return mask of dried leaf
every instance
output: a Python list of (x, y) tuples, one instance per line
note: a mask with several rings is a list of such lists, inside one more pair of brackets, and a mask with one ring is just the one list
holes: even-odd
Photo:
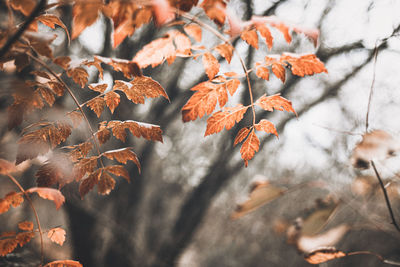
[(120, 95), (118, 93), (111, 91), (107, 93), (106, 93), (104, 97), (105, 102), (106, 104), (109, 108), (112, 114), (114, 112), (115, 108), (119, 105), (120, 101)]
[(207, 16), (212, 20), (219, 26), (221, 27), (225, 22), (226, 16), (226, 3), (222, 0), (204, 0), (200, 5), (204, 10)]
[(189, 24), (184, 26), (184, 31), (190, 36), (194, 38), (197, 42), (201, 42), (202, 36), (202, 31), (201, 27), (196, 24)]
[(66, 233), (64, 229), (57, 227), (58, 228), (54, 228), (50, 229), (47, 235), (48, 238), (53, 242), (61, 246), (62, 246), (65, 241), (65, 237)]
[(86, 103), (86, 104), (91, 110), (95, 112), (98, 118), (99, 118), (104, 109), (105, 102), (103, 98), (101, 97), (95, 97)]
[(65, 89), (63, 85), (61, 83), (57, 82), (49, 81), (47, 84), (53, 91), (57, 96), (62, 96), (64, 93)]
[(8, 238), (4, 239), (0, 239), (0, 256), (4, 256), (10, 253), (17, 247), (18, 243), (19, 242), (15, 239), (17, 238)]
[(8, 202), (11, 206), (16, 207), (20, 206), (23, 203), (24, 199), (22, 193), (17, 193), (13, 191), (7, 194), (4, 199)]
[(258, 36), (256, 31), (254, 30), (246, 30), (241, 33), (241, 38), (245, 41), (250, 45), (256, 49), (258, 49)]
[[(130, 182), (129, 172), (125, 169), (123, 165), (110, 165), (112, 166), (107, 166), (103, 169), (114, 175), (123, 177), (124, 178), (129, 182)], [(139, 174), (141, 170), (139, 168)]]
[(277, 63), (273, 63), (271, 69), (272, 67), (272, 72), (274, 73), (276, 77), (280, 79), (282, 82), (283, 83), (284, 83), (286, 78), (285, 73), (285, 69), (281, 64)]
[(210, 80), (214, 78), (215, 76), (219, 71), (220, 66), (217, 59), (209, 52), (205, 52), (203, 56), (202, 61), (207, 75)]
[(55, 58), (53, 61), (53, 62), (61, 67), (65, 70), (67, 70), (69, 67), (70, 61), (71, 63), (71, 58), (68, 56), (62, 56)]
[(51, 43), (55, 40), (57, 36), (55, 34), (30, 32), (29, 31), (24, 33), (24, 35), (29, 42), (29, 44), (33, 50), (34, 50), (40, 55), (49, 58), (53, 58), (52, 50), (50, 46)]
[(126, 78), (130, 79), (130, 78), (143, 76), (139, 66), (136, 62), (129, 61), (125, 59), (113, 58), (108, 58), (99, 56), (95, 56), (93, 62), (87, 62), (86, 65), (89, 66), (94, 66), (99, 70), (101, 78), (102, 78), (103, 69), (102, 69), (100, 64), (102, 63), (106, 64), (110, 66), (116, 71), (122, 72)]
[(101, 144), (102, 144), (106, 143), (109, 139), (111, 135), (110, 131), (106, 128), (100, 128), (99, 131), (96, 132), (96, 135), (100, 143)]
[(38, 90), (40, 93), (42, 97), (50, 107), (54, 104), (55, 100), (55, 97), (53, 91), (46, 87), (39, 87)]
[(45, 25), (53, 29), (55, 29), (55, 25), (61, 26), (67, 35), (69, 41), (70, 39), (70, 38), (68, 30), (64, 23), (56, 16), (51, 14), (43, 14), (36, 18)]
[(10, 2), (12, 8), (19, 11), (26, 16), (29, 16), (34, 9), (36, 5), (36, 2), (33, 0), (12, 0), (8, 1)]
[(293, 109), (291, 101), (288, 100), (282, 97), (278, 94), (270, 96), (263, 95), (254, 103), (265, 110), (273, 112), (273, 108), (274, 109), (282, 111), (292, 112), (297, 115), (294, 109)]
[(98, 193), (102, 195), (107, 195), (114, 189), (116, 181), (106, 172), (102, 172), (100, 179), (98, 183)]
[(58, 261), (54, 261), (46, 264), (44, 267), (82, 267), (84, 266), (77, 261), (69, 260), (60, 260)]
[(74, 82), (81, 86), (83, 88), (88, 81), (88, 74), (86, 70), (84, 68), (80, 67), (75, 67), (77, 68), (68, 69), (67, 74), (70, 78), (71, 76), (74, 81)]
[(65, 198), (59, 190), (51, 188), (38, 187), (34, 187), (27, 190), (26, 191), (27, 193), (31, 193), (36, 192), (41, 198), (46, 199), (53, 201), (56, 206), (56, 209), (59, 209), (65, 201)]
[(79, 192), (82, 199), (88, 192), (92, 190), (95, 185), (98, 184), (100, 177), (101, 173), (101, 169), (99, 169), (91, 173), (90, 174), (87, 178), (82, 181), (79, 187)]
[(8, 161), (0, 158), (0, 174), (7, 175), (5, 174), (10, 174), (17, 171), (16, 170), (15, 164)]
[(34, 226), (32, 222), (28, 221), (26, 221), (18, 223), (18, 227), (20, 230), (27, 231), (32, 231)]
[(93, 0), (89, 1), (83, 0), (79, 0), (74, 2), (73, 9), (73, 16), (72, 35), (72, 39), (77, 38), (85, 28), (93, 24), (97, 20), (99, 16), (99, 12), (103, 5), (102, 0)]
[(269, 79), (269, 72), (268, 68), (260, 66), (259, 65), (258, 67), (256, 63), (256, 75), (261, 78), (268, 81)]
[(313, 251), (304, 256), (304, 259), (311, 264), (320, 264), (334, 259), (341, 258), (346, 256), (346, 253), (343, 252), (338, 250), (337, 249), (332, 247), (333, 248), (320, 248)]
[(260, 207), (276, 199), (284, 194), (287, 190), (283, 188), (278, 187), (271, 184), (267, 181), (263, 182), (258, 182), (252, 185), (248, 200), (241, 204), (237, 205), (235, 212), (231, 215), (232, 219), (237, 219), (250, 212), (255, 210)]
[(232, 58), (234, 49), (233, 46), (227, 43), (223, 43), (225, 44), (219, 44), (219, 45), (215, 47), (215, 49), (220, 55), (226, 59), (228, 63), (230, 63)]
[(175, 57), (175, 47), (173, 43), (173, 39), (167, 36), (162, 38), (157, 39), (144, 46), (135, 56), (132, 61), (137, 63), (140, 68), (145, 68), (150, 65), (154, 68), (162, 63), (166, 60), (172, 61)]
[(244, 115), (246, 112), (248, 108), (247, 106), (239, 105), (235, 107), (225, 108), (221, 111), (219, 111), (213, 114), (207, 121), (207, 126), (206, 130), (205, 135), (206, 136), (223, 131), (224, 127), (228, 130), (230, 130), (235, 124), (242, 120)]
[(273, 43), (273, 38), (270, 31), (267, 26), (261, 23), (260, 24), (256, 24), (256, 28), (259, 32), (261, 36), (265, 38), (265, 41), (270, 51), (272, 49)]
[(241, 129), (240, 129), (235, 138), (234, 142), (234, 146), (235, 146), (239, 143), (243, 141), (248, 135), (250, 131), (250, 129), (246, 127)]
[(243, 143), (240, 150), (241, 156), (244, 161), (246, 168), (248, 165), (248, 160), (252, 159), (254, 157), (255, 151), (256, 153), (259, 149), (259, 146), (260, 142), (253, 129), (251, 132)]
[(126, 135), (125, 129), (129, 129), (132, 134), (138, 138), (142, 137), (148, 140), (154, 141), (158, 141), (162, 142), (162, 131), (160, 127), (156, 125), (139, 122), (128, 120), (123, 122), (119, 121), (110, 121), (107, 126), (107, 128), (111, 128), (114, 136), (122, 141), (125, 141)]
[(89, 84), (88, 87), (90, 89), (97, 92), (102, 93), (106, 90), (108, 85), (106, 84), (96, 84), (92, 83), (94, 84)]
[(312, 75), (316, 73), (320, 73), (323, 72), (327, 73), (327, 71), (323, 63), (313, 54), (301, 55), (299, 55), (286, 53), (281, 56), (280, 60), (283, 62), (288, 62), (291, 66), (291, 70), (293, 74), (303, 77), (306, 75)]
[(97, 166), (97, 161), (98, 157), (94, 156), (93, 157), (85, 158), (84, 158), (80, 160), (74, 165), (74, 169), (73, 174), (74, 172), (75, 180), (77, 181), (81, 180), (82, 177), (87, 173), (92, 173)]
[(135, 163), (139, 170), (140, 172), (140, 164), (139, 160), (137, 156), (131, 149), (132, 148), (121, 148), (123, 149), (119, 149), (107, 151), (101, 154), (104, 156), (108, 158), (109, 159), (114, 160), (114, 159), (121, 163), (125, 164), (130, 160)]
[(16, 235), (16, 239), (18, 243), (20, 246), (21, 247), (28, 243), (35, 235), (35, 233), (33, 232), (21, 232)]
[(267, 133), (271, 133), (278, 137), (278, 134), (276, 129), (273, 123), (267, 120), (263, 119), (259, 121), (260, 122), (254, 125), (256, 130), (259, 131), (263, 131)]

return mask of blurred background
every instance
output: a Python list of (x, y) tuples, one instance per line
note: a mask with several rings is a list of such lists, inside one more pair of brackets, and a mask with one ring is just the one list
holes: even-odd
[[(272, 121), (278, 129), (279, 138), (260, 134), (260, 150), (245, 169), (238, 147), (232, 147), (235, 134), (246, 121), (231, 130), (204, 138), (206, 118), (187, 123), (182, 123), (180, 110), (192, 94), (191, 87), (207, 79), (200, 60), (178, 59), (173, 64), (144, 69), (144, 74), (152, 77), (165, 88), (171, 100), (159, 99), (146, 100), (145, 105), (133, 105), (124, 96), (113, 115), (107, 111), (102, 113), (101, 120), (134, 120), (160, 125), (163, 130), (164, 143), (152, 143), (130, 136), (125, 144), (114, 139), (104, 146), (109, 149), (132, 145), (143, 167), (140, 175), (133, 164), (129, 165), (131, 184), (119, 178), (116, 187), (108, 196), (99, 196), (94, 189), (81, 201), (77, 183), (68, 184), (62, 189), (67, 201), (60, 211), (56, 211), (53, 203), (34, 198), (42, 223), (46, 227), (62, 226), (67, 232), (67, 240), (63, 247), (45, 243), (46, 259), (51, 260), (68, 258), (78, 260), (85, 266), (177, 266), (181, 267), (230, 266), (310, 266), (304, 259), (291, 233), (297, 224), (325, 202), (334, 201), (335, 209), (323, 223), (323, 228), (314, 231), (315, 236), (345, 226), (345, 231), (321, 238), (345, 252), (367, 250), (377, 253), (388, 259), (400, 262), (400, 233), (394, 228), (373, 170), (360, 170), (352, 167), (351, 153), (364, 134), (369, 94), (374, 75), (374, 54), (377, 47), (375, 82), (369, 114), (369, 130), (384, 130), (396, 139), (400, 132), (400, 94), (397, 87), (400, 83), (400, 40), (397, 36), (400, 25), (400, 2), (395, 0), (331, 0), (309, 1), (304, 0), (250, 1), (231, 0), (228, 5), (243, 21), (254, 15), (275, 16), (291, 24), (321, 30), (317, 48), (304, 35), (293, 33), (293, 42), (289, 46), (281, 34), (273, 28), (274, 45), (271, 52), (261, 40), (257, 51), (238, 39), (233, 42), (249, 67), (269, 54), (294, 53), (315, 53), (324, 63), (329, 72), (304, 78), (293, 76), (287, 71), (287, 80), (284, 84), (273, 75), (268, 82), (251, 75), (255, 99), (262, 95), (279, 93), (292, 102), (299, 116), (281, 112), (259, 112), (256, 116)], [(55, 29), (58, 37), (53, 43), (55, 56), (70, 55), (74, 58), (90, 58), (94, 55), (130, 59), (146, 44), (166, 32), (164, 28), (156, 28), (153, 23), (144, 26), (113, 51), (111, 38), (112, 26), (110, 20), (102, 18), (88, 28), (70, 46), (61, 28)], [(23, 125), (11, 131), (7, 130), (7, 108), (12, 102), (13, 83), (30, 76), (29, 69), (19, 73), (0, 72), (0, 124), (0, 157), (13, 161), (16, 154), (16, 142), (23, 127), (57, 112), (60, 116), (75, 106), (68, 96), (58, 99), (53, 109), (39, 111), (31, 115)], [(237, 204), (248, 200), (250, 187), (257, 180), (290, 190), (256, 210), (232, 220)], [(399, 157), (395, 154), (388, 158), (377, 159), (376, 166), (386, 185), (395, 215), (400, 219)], [(0, 259), (0, 266), (19, 266), (38, 265), (39, 241), (37, 237), (30, 245)], [(0, 215), (0, 232), (14, 230), (16, 222), (33, 218), (30, 208), (26, 205)], [(375, 257), (368, 255), (357, 255), (321, 264), (321, 266), (386, 266)], [(50, 155), (23, 163), (18, 179), (25, 188), (35, 185), (34, 173)], [(238, 102), (249, 103), (247, 89), (242, 84), (228, 105)], [(230, 66), (220, 57), (221, 71), (241, 72), (239, 60), (235, 55)], [(92, 91), (79, 88), (66, 77), (82, 103), (94, 95)], [(212, 47), (221, 41), (204, 30), (201, 45)], [(86, 130), (83, 126), (68, 139), (68, 145), (85, 140)], [(114, 80), (123, 78), (122, 74), (105, 68), (104, 81), (112, 85)], [(71, 8), (66, 6), (59, 10), (63, 21), (70, 29), (72, 18)], [(2, 176), (0, 196), (17, 189)], [(87, 110), (93, 126), (97, 125), (97, 115)], [(8, 11), (2, 0), (0, 17), (5, 17)], [(195, 7), (191, 12), (211, 24)], [(100, 82), (92, 78), (89, 83)]]

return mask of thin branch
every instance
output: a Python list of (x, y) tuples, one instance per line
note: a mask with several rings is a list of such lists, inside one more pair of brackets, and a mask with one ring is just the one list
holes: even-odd
[(366, 117), (366, 127), (365, 131), (366, 133), (368, 132), (369, 122), (369, 116), (371, 103), (373, 92), (375, 81), (376, 71), (376, 67), (378, 52), (378, 48), (376, 44), (375, 43), (374, 55), (373, 72), (373, 76), (371, 85), (370, 90), (368, 101)]
[(46, 5), (47, 0), (42, 0), (36, 5), (35, 9), (32, 12), (26, 19), (22, 25), (15, 34), (8, 39), (6, 43), (0, 50), (0, 58), (2, 58), (8, 51), (14, 43), (18, 40), (28, 27), (42, 10)]
[(392, 224), (395, 226), (396, 230), (400, 232), (400, 228), (396, 221), (391, 205), (386, 189), (380, 176), (373, 160), (370, 161), (376, 175), (377, 179), (378, 179), (382, 190), (385, 198), (386, 203), (390, 216), (392, 220)]
[(43, 233), (38, 215), (33, 203), (28, 194), (21, 185), (12, 175), (8, 174), (7, 175), (12, 182), (17, 186), (24, 195), (32, 209), (35, 217), (36, 223), (37, 223), (40, 236), (41, 248), (41, 265), (43, 265), (44, 259), (44, 248), (43, 237)]

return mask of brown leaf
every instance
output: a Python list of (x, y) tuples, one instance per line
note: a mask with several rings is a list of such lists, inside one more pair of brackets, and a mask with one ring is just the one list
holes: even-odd
[(91, 109), (91, 110), (95, 112), (98, 118), (99, 118), (104, 109), (105, 102), (103, 98), (101, 97), (95, 97), (85, 104)]
[(8, 238), (4, 239), (0, 239), (0, 256), (4, 256), (10, 253), (17, 247), (18, 243), (19, 242), (15, 239), (17, 238)]
[(78, 127), (83, 120), (83, 116), (81, 112), (79, 111), (73, 111), (68, 114), (68, 116), (71, 120), (73, 125), (75, 128)]
[(129, 61), (125, 59), (113, 58), (108, 58), (99, 56), (95, 56), (93, 62), (89, 62), (85, 64), (88, 66), (95, 66), (99, 71), (102, 77), (102, 74), (103, 71), (100, 64), (103, 63), (108, 65), (112, 67), (116, 71), (122, 72), (127, 79), (135, 77), (143, 76), (139, 66), (136, 62)]
[(245, 141), (244, 141), (240, 150), (241, 155), (246, 167), (248, 166), (248, 160), (252, 159), (254, 157), (255, 151), (256, 153), (259, 149), (259, 146), (260, 142), (253, 129), (248, 136)]
[(120, 95), (117, 93), (113, 91), (109, 91), (111, 92), (106, 93), (104, 97), (105, 102), (106, 104), (109, 108), (112, 114), (114, 112), (115, 108), (119, 105), (120, 101)]
[(34, 226), (32, 222), (28, 221), (26, 221), (18, 223), (18, 227), (20, 230), (27, 231), (32, 231)]
[(22, 193), (11, 192), (7, 194), (4, 199), (8, 202), (11, 206), (16, 207), (20, 206), (23, 203), (24, 199)]
[(67, 70), (69, 67), (70, 61), (71, 63), (71, 58), (68, 56), (62, 56), (55, 58), (53, 61), (53, 62), (61, 67), (65, 70)]
[(162, 38), (157, 39), (144, 46), (135, 56), (132, 61), (137, 63), (141, 68), (145, 68), (150, 65), (154, 68), (162, 63), (166, 60), (172, 61), (175, 57), (175, 47), (173, 43), (173, 39), (167, 36)]
[(248, 135), (250, 131), (250, 129), (246, 127), (241, 129), (240, 129), (235, 138), (234, 142), (234, 146), (235, 146), (239, 143), (243, 141)]
[(249, 213), (266, 204), (282, 196), (287, 190), (283, 188), (275, 186), (271, 184), (267, 181), (263, 182), (258, 182), (252, 185), (251, 191), (250, 191), (248, 200), (241, 204), (238, 204), (235, 211), (232, 215), (232, 219), (237, 219), (248, 213)]
[(61, 83), (57, 82), (49, 81), (47, 84), (53, 91), (57, 96), (62, 96), (64, 93), (65, 89), (63, 85)]
[(8, 161), (0, 158), (0, 174), (7, 175), (17, 171), (16, 170), (15, 164)]
[[(114, 175), (123, 177), (124, 178), (129, 182), (130, 182), (129, 172), (125, 169), (123, 165), (110, 165), (112, 166), (107, 166), (103, 169)], [(139, 168), (139, 174), (141, 170)]]
[(21, 247), (28, 243), (35, 235), (35, 233), (33, 232), (21, 232), (16, 235), (16, 239), (18, 243), (20, 246)]
[(108, 158), (109, 159), (114, 160), (114, 159), (121, 163), (126, 164), (129, 160), (135, 163), (139, 170), (140, 172), (140, 164), (139, 160), (137, 156), (131, 149), (132, 148), (121, 148), (123, 149), (119, 149), (107, 151), (101, 154), (104, 156)]
[(280, 60), (283, 62), (288, 62), (291, 66), (291, 70), (293, 74), (303, 77), (306, 75), (312, 75), (316, 73), (320, 73), (323, 72), (327, 73), (327, 71), (323, 63), (313, 54), (301, 55), (299, 55), (286, 53), (281, 56)]
[(317, 200), (316, 206), (313, 211), (309, 215), (304, 218), (302, 225), (301, 231), (302, 235), (312, 235), (316, 234), (328, 223), (331, 218), (333, 218), (334, 214), (337, 210), (338, 206), (337, 202), (328, 198), (325, 200)]
[(207, 75), (210, 80), (214, 78), (215, 76), (219, 71), (220, 66), (217, 59), (209, 52), (207, 52), (203, 54), (202, 61)]
[(37, 157), (38, 155), (47, 153), (50, 147), (47, 141), (49, 136), (41, 129), (30, 133), (25, 134), (18, 142), (18, 147), (17, 151), (16, 164), (17, 165), (28, 159), (32, 159)]
[(278, 134), (276, 129), (273, 123), (267, 120), (263, 119), (258, 122), (258, 123), (254, 125), (256, 130), (259, 131), (263, 131), (267, 133), (271, 133), (278, 137)]
[(65, 32), (67, 36), (68, 40), (70, 40), (70, 38), (68, 30), (64, 23), (56, 16), (51, 14), (43, 14), (36, 18), (45, 25), (53, 29), (55, 29), (55, 25), (62, 27)]
[(125, 141), (126, 135), (125, 128), (129, 129), (132, 134), (138, 138), (142, 137), (148, 140), (157, 141), (162, 142), (162, 131), (160, 127), (156, 125), (139, 122), (128, 120), (124, 122), (118, 121), (111, 121), (108, 123), (107, 128), (111, 128), (114, 136), (122, 141)]
[(241, 38), (245, 41), (250, 45), (256, 49), (258, 49), (258, 36), (256, 31), (254, 30), (246, 30), (241, 33)]
[(341, 258), (346, 256), (346, 253), (338, 250), (336, 248), (330, 247), (332, 248), (320, 248), (313, 251), (304, 256), (304, 259), (311, 264), (320, 264), (334, 259)]
[(73, 9), (73, 16), (72, 35), (72, 39), (77, 38), (85, 28), (93, 24), (97, 20), (99, 16), (99, 12), (103, 5), (102, 0), (93, 0), (89, 1), (83, 0), (79, 0), (74, 2)]
[(51, 43), (56, 39), (57, 35), (53, 34), (45, 33), (25, 32), (25, 34), (24, 35), (29, 42), (29, 44), (33, 50), (34, 50), (40, 55), (49, 58), (53, 58), (52, 50), (50, 46)]
[(90, 89), (97, 92), (102, 93), (106, 90), (108, 85), (106, 84), (89, 84), (88, 87)]
[(79, 192), (82, 199), (87, 193), (93, 189), (94, 185), (98, 184), (100, 177), (101, 173), (101, 169), (99, 169), (91, 173), (90, 174), (87, 178), (82, 181), (79, 187)]
[(66, 233), (64, 229), (57, 227), (58, 228), (54, 228), (50, 229), (47, 235), (48, 238), (53, 242), (61, 246), (62, 246), (65, 241), (65, 237)]
[(88, 74), (86, 70), (84, 68), (80, 67), (75, 67), (77, 68), (68, 69), (67, 74), (70, 78), (71, 76), (74, 81), (74, 82), (81, 86), (83, 88), (88, 81)]
[(222, 131), (225, 126), (226, 130), (230, 130), (235, 124), (242, 120), (244, 115), (249, 107), (245, 106), (239, 105), (235, 107), (224, 108), (224, 109), (213, 114), (207, 121), (207, 126), (206, 130), (205, 135), (206, 136)]
[(81, 180), (82, 177), (87, 173), (92, 173), (97, 166), (97, 161), (98, 157), (94, 156), (93, 157), (85, 158), (84, 158), (80, 160), (74, 165), (74, 169), (73, 174), (74, 172), (75, 180), (77, 181)]
[(82, 267), (84, 266), (77, 261), (69, 260), (60, 260), (58, 261), (54, 261), (46, 264), (44, 267)]
[(230, 63), (233, 55), (234, 48), (230, 44), (226, 43), (222, 44), (219, 44), (219, 45), (215, 47), (215, 49), (220, 55), (226, 59), (228, 63)]
[(110, 131), (107, 128), (103, 127), (105, 128), (100, 127), (100, 128), (96, 133), (96, 135), (100, 143), (101, 144), (102, 144), (106, 143), (109, 139), (111, 135)]
[(204, 0), (200, 5), (204, 10), (207, 16), (212, 20), (219, 26), (221, 27), (225, 22), (226, 16), (226, 3), (222, 0)]
[(55, 98), (54, 94), (52, 90), (46, 87), (39, 87), (38, 90), (40, 93), (42, 97), (50, 107), (54, 104), (55, 100)]
[(38, 187), (34, 187), (27, 190), (26, 191), (27, 193), (31, 193), (36, 192), (41, 198), (46, 199), (53, 201), (56, 206), (56, 209), (59, 209), (65, 201), (65, 198), (59, 190), (51, 188)]
[(190, 36), (194, 38), (197, 42), (201, 42), (202, 36), (202, 31), (201, 27), (196, 24), (191, 23), (193, 24), (184, 25), (184, 31)]
[(15, 10), (17, 10), (19, 11), (26, 16), (29, 16), (34, 9), (36, 5), (36, 2), (33, 0), (10, 0), (11, 7)]
[(100, 177), (100, 179), (98, 185), (98, 193), (102, 195), (107, 195), (114, 189), (116, 181), (115, 183), (115, 181), (108, 173), (103, 171)]
[(282, 111), (292, 112), (297, 115), (294, 109), (293, 109), (291, 101), (288, 100), (282, 97), (278, 94), (270, 96), (262, 95), (259, 99), (254, 103), (259, 106), (265, 110), (273, 112), (273, 108), (274, 109)]

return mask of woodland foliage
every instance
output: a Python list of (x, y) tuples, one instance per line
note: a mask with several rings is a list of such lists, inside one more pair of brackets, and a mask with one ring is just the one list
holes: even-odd
[[(278, 136), (278, 132), (273, 122), (256, 115), (256, 109), (272, 112), (284, 111), (297, 115), (291, 101), (278, 94), (271, 95), (265, 94), (253, 100), (253, 89), (250, 77), (268, 81), (273, 74), (284, 84), (288, 75), (305, 76), (328, 72), (323, 63), (313, 54), (301, 54), (285, 53), (274, 55), (269, 52), (274, 45), (274, 38), (278, 33), (290, 45), (294, 34), (305, 35), (314, 46), (318, 45), (318, 29), (305, 29), (298, 25), (293, 25), (273, 16), (253, 16), (249, 21), (243, 21), (227, 9), (228, 1), (216, 0), (154, 1), (92, 0), (49, 1), (39, 0), (7, 0), (8, 18), (3, 21), (7, 26), (0, 29), (0, 70), (4, 72), (20, 72), (29, 68), (32, 79), (16, 82), (12, 92), (13, 102), (8, 108), (8, 130), (21, 129), (15, 162), (0, 158), (0, 174), (8, 178), (19, 188), (19, 192), (12, 191), (0, 199), (0, 213), (19, 207), (26, 199), (35, 214), (36, 223), (25, 221), (18, 224), (17, 231), (4, 232), (0, 234), (0, 256), (6, 255), (37, 237), (41, 239), (42, 259), (44, 236), (62, 247), (66, 233), (61, 226), (43, 230), (31, 199), (35, 195), (53, 202), (58, 210), (66, 200), (60, 190), (69, 183), (78, 183), (81, 199), (96, 187), (100, 195), (107, 195), (114, 189), (117, 179), (123, 178), (129, 183), (131, 178), (126, 166), (130, 161), (141, 172), (140, 160), (133, 147), (117, 147), (111, 150), (105, 150), (103, 145), (113, 138), (125, 143), (128, 135), (151, 142), (163, 142), (163, 131), (160, 126), (133, 120), (113, 120), (99, 121), (102, 114), (109, 111), (111, 117), (124, 98), (134, 104), (144, 104), (146, 99), (161, 98), (169, 102), (169, 96), (161, 83), (143, 74), (143, 70), (165, 64), (173, 64), (177, 57), (201, 61), (207, 79), (189, 89), (194, 92), (181, 109), (182, 122), (188, 123), (207, 116), (204, 137), (232, 129), (247, 120), (250, 124), (240, 127), (232, 141), (234, 146), (240, 146), (240, 154), (246, 168), (260, 148), (259, 135), (263, 133)], [(42, 31), (43, 27), (54, 29), (61, 28), (69, 42), (73, 43), (85, 29), (103, 17), (112, 22), (112, 45), (115, 50), (145, 24), (153, 23), (164, 31), (164, 35), (147, 43), (130, 59), (111, 58), (95, 55), (89, 58), (76, 58), (55, 55), (53, 42), (57, 37), (53, 31)], [(265, 182), (254, 185), (248, 201), (238, 206), (232, 217), (237, 218), (291, 191)], [(24, 189), (13, 175), (17, 172), (19, 164), (50, 152), (52, 156), (35, 173), (37, 187)], [(77, 107), (65, 113), (62, 119), (44, 118), (28, 125), (27, 118), (39, 110), (52, 109), (58, 98), (69, 96)], [(323, 218), (317, 228), (321, 228), (337, 208), (338, 202), (329, 199), (315, 208), (317, 213), (306, 218), (302, 227), (302, 237), (316, 233), (314, 216)], [(258, 50), (262, 41), (268, 47), (263, 60), (248, 66), (232, 44), (235, 38)], [(302, 246), (298, 233), (293, 242), (303, 251), (308, 253), (305, 259), (314, 264), (348, 255), (343, 252), (333, 249), (310, 251)], [(220, 55), (229, 65), (235, 56), (241, 62), (242, 73), (223, 70), (217, 59)], [(124, 78), (113, 82), (111, 87), (104, 81), (103, 73), (106, 68), (122, 74)], [(68, 142), (70, 135), (82, 127), (86, 129), (87, 139), (80, 143), (72, 144)], [(221, 41), (214, 47), (200, 45), (205, 30), (215, 35)], [(49, 262), (43, 266), (82, 266), (79, 262), (71, 260)], [(240, 90), (248, 90), (248, 104), (231, 101)], [(61, 8), (72, 6), (73, 22), (61, 20)], [(88, 99), (78, 99), (77, 90), (89, 90), (97, 95)], [(361, 162), (360, 157), (355, 155), (354, 165), (365, 165), (369, 158)], [(209, 18), (203, 19), (190, 12), (195, 9)], [(366, 155), (361, 151), (366, 146), (362, 142), (355, 154)], [(373, 136), (381, 133), (375, 132), (364, 136), (364, 143)], [(91, 111), (97, 116), (98, 121), (88, 120)], [(335, 230), (343, 234), (347, 231), (347, 226)], [(74, 85), (70, 87), (66, 81), (73, 81)], [(66, 25), (72, 23), (72, 32)], [(97, 79), (99, 83), (88, 83)]]

